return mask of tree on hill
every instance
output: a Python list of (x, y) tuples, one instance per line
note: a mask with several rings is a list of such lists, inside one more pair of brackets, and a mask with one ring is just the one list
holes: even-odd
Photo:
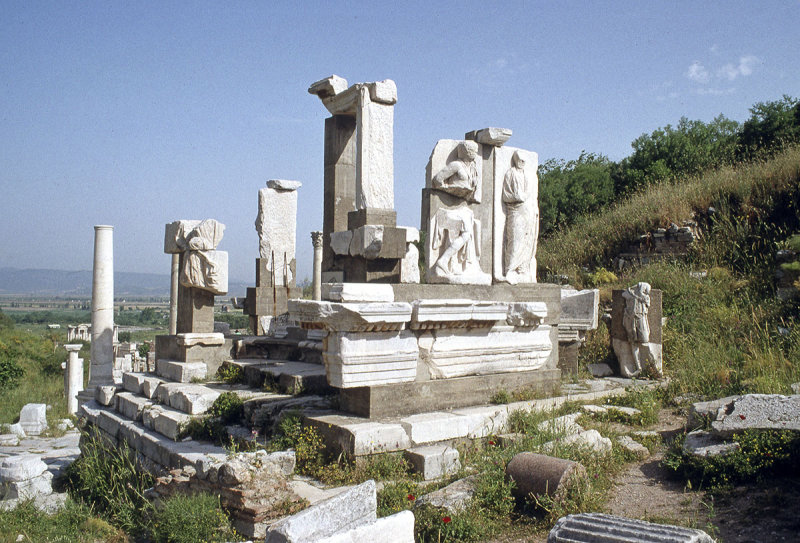
[(539, 166), (539, 183), (540, 226), (542, 233), (547, 233), (557, 228), (569, 225), (579, 216), (593, 212), (608, 204), (614, 198), (614, 190), (611, 171), (615, 164), (604, 156), (583, 151), (578, 159), (569, 161), (550, 159)]
[(743, 124), (739, 137), (739, 148), (738, 157), (744, 159), (754, 157), (766, 152), (778, 149), (788, 145), (800, 142), (800, 100), (784, 94), (781, 100), (757, 103), (750, 109), (751, 117)]
[(740, 126), (738, 122), (728, 119), (724, 115), (720, 115), (708, 124), (698, 120), (690, 121), (684, 116), (675, 127), (668, 125), (649, 134), (644, 134), (632, 142), (634, 152), (621, 162), (615, 176), (615, 192), (619, 195), (627, 194), (636, 189), (680, 176), (695, 175), (714, 167), (733, 162), (736, 157), (739, 130)]

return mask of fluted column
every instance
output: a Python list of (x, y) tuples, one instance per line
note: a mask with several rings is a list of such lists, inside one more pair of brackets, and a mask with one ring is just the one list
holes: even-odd
[(323, 244), (323, 232), (319, 231), (313, 231), (311, 234), (312, 241), (314, 249), (313, 260), (313, 294), (312, 296), (313, 300), (321, 300), (321, 276), (322, 266)]
[(88, 389), (92, 392), (96, 386), (113, 385), (113, 342), (114, 320), (113, 313), (114, 307), (113, 226), (99, 225), (95, 227), (95, 235), (92, 297), (92, 336), (90, 370)]

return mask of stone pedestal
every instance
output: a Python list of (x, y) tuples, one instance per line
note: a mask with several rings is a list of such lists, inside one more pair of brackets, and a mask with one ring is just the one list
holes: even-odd
[(95, 227), (95, 235), (92, 300), (92, 335), (90, 369), (88, 388), (93, 395), (93, 389), (98, 386), (113, 384), (113, 365), (114, 359), (113, 344), (114, 326), (113, 315), (114, 307), (113, 226), (99, 225)]
[(83, 360), (77, 356), (82, 347), (82, 344), (66, 344), (64, 346), (69, 353), (66, 367), (65, 394), (67, 402), (67, 409), (70, 414), (76, 414), (78, 407), (78, 393), (83, 389)]
[(178, 307), (181, 309), (178, 313), (176, 325), (176, 333), (189, 333), (193, 332), (204, 333), (210, 333), (214, 331), (214, 293), (196, 288), (179, 285), (178, 290)]

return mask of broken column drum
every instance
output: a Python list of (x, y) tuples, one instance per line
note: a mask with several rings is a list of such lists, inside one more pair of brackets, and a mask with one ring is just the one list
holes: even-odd
[(114, 322), (113, 317), (114, 305), (113, 226), (99, 225), (95, 227), (95, 235), (92, 297), (92, 335), (90, 369), (88, 389), (92, 390), (97, 386), (113, 384), (113, 369), (114, 357), (113, 348)]

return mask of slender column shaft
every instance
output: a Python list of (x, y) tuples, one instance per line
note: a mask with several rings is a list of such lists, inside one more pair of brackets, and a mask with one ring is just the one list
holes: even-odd
[(179, 265), (180, 255), (176, 253), (172, 254), (171, 271), (170, 301), (169, 326), (169, 334), (173, 335), (177, 334), (177, 326), (178, 312), (177, 308), (178, 302), (178, 293)]
[(93, 275), (92, 302), (92, 335), (89, 388), (93, 390), (96, 386), (113, 384), (113, 339), (114, 323), (113, 312), (114, 308), (113, 265), (113, 227), (104, 225), (95, 226), (94, 260)]
[(313, 293), (312, 298), (315, 300), (321, 300), (321, 276), (323, 252), (323, 232), (317, 231), (311, 232), (312, 242), (314, 247), (313, 262)]
[(65, 392), (67, 403), (67, 409), (69, 414), (76, 414), (78, 407), (78, 394), (83, 387), (83, 360), (77, 356), (82, 346), (81, 344), (66, 344), (65, 347), (69, 353), (66, 370), (66, 381)]

